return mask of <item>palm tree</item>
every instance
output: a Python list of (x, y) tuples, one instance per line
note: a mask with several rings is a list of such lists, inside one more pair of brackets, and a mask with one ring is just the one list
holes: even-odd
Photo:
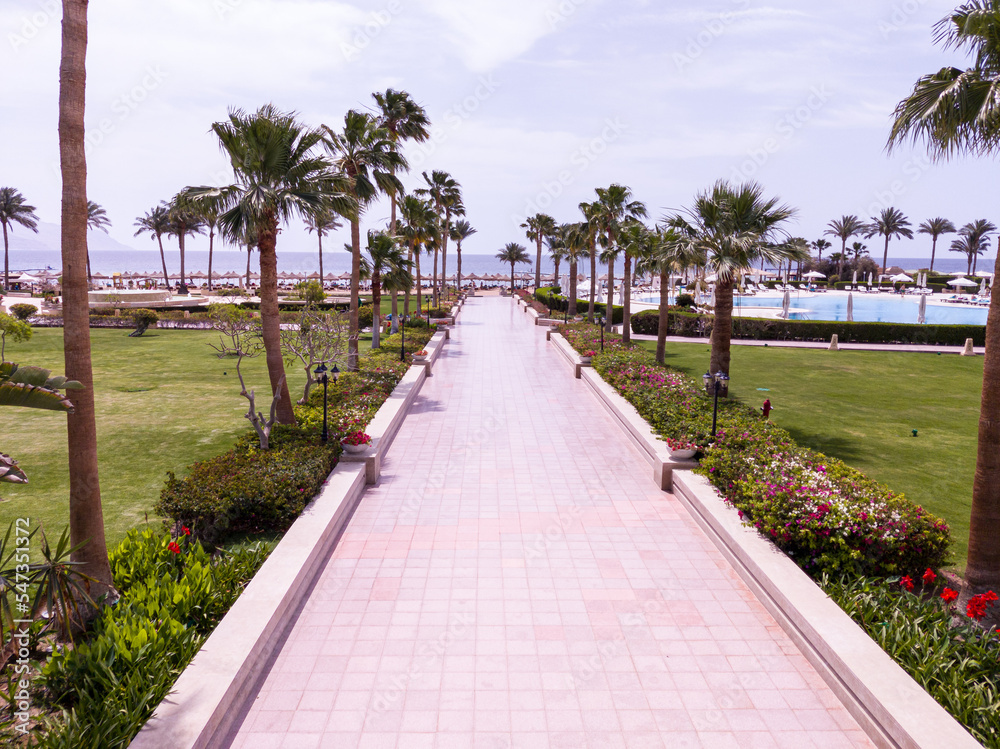
[(855, 215), (845, 215), (838, 219), (833, 220), (828, 223), (828, 227), (824, 232), (825, 235), (830, 235), (839, 237), (842, 241), (841, 255), (846, 256), (847, 253), (846, 244), (850, 236), (860, 235), (866, 231), (867, 225)]
[(529, 264), (530, 266), (531, 261), (526, 248), (522, 245), (512, 242), (505, 245), (504, 249), (496, 254), (496, 258), (504, 263), (508, 263), (511, 265), (510, 286), (512, 296), (514, 292), (514, 286), (515, 264)]
[(975, 272), (975, 262), (980, 254), (986, 253), (990, 248), (990, 242), (989, 235), (996, 230), (996, 226), (987, 220), (979, 219), (964, 226), (958, 231), (959, 237), (951, 243), (950, 251), (960, 252), (966, 255), (968, 260), (967, 275)]
[[(1000, 36), (1000, 2), (996, 0), (974, 0), (963, 5), (935, 26), (935, 41), (946, 47), (973, 53), (973, 66), (965, 70), (949, 66), (919, 79), (910, 95), (897, 105), (888, 144), (890, 150), (909, 140), (925, 142), (932, 158), (938, 159), (964, 153), (983, 155), (995, 153), (1000, 145), (1000, 105), (994, 93), (1000, 78), (1000, 50), (995, 42)], [(1000, 451), (1000, 284), (994, 284), (988, 316), (976, 470), (973, 486), (968, 559), (961, 603), (965, 603), (970, 596), (1000, 587), (1000, 545), (996, 541), (1000, 534), (1000, 465), (996, 458)], [(999, 253), (994, 272), (1000, 275), (1000, 257)]]
[(206, 199), (217, 200), (221, 211), (219, 223), (222, 234), (234, 242), (254, 243), (260, 251), (260, 297), (261, 329), (271, 390), (278, 399), (276, 415), (280, 424), (295, 424), (293, 405), (288, 392), (281, 347), (277, 284), (276, 240), (280, 225), (295, 216), (307, 216), (323, 209), (342, 210), (347, 201), (344, 196), (345, 180), (331, 170), (329, 161), (314, 152), (322, 142), (322, 131), (306, 128), (297, 121), (294, 114), (281, 112), (271, 104), (252, 114), (239, 110), (230, 111), (229, 120), (215, 123), (211, 126), (234, 170), (235, 183), (222, 188), (210, 187), (188, 188), (183, 195), (194, 203)]
[(214, 239), (218, 225), (219, 215), (219, 205), (214, 201), (206, 199), (200, 202), (193, 207), (195, 214), (200, 221), (204, 229), (207, 229), (209, 238), (208, 271), (207, 276), (208, 290), (212, 291), (212, 277), (214, 246)]
[(373, 304), (372, 348), (380, 348), (380, 337), (381, 319), (380, 310), (382, 290), (382, 280), (385, 275), (397, 273), (401, 270), (407, 270), (407, 260), (392, 236), (384, 232), (377, 232), (369, 231), (367, 237), (367, 246), (368, 258), (364, 259), (363, 266), (366, 277), (370, 279), (372, 288)]
[(87, 0), (64, 0), (58, 124), (62, 183), (61, 235), (65, 373), (68, 378), (80, 382), (83, 389), (73, 390), (69, 396), (75, 412), (67, 417), (70, 490), (69, 505), (70, 535), (76, 569), (93, 580), (90, 595), (95, 600), (116, 598), (106, 545), (98, 470), (96, 418), (89, 321), (88, 281), (86, 276), (88, 207), (84, 112), (86, 97)]
[(933, 273), (933, 268), (936, 251), (936, 244), (939, 236), (946, 233), (953, 233), (957, 230), (950, 220), (940, 217), (932, 219), (922, 222), (918, 229), (918, 233), (929, 234), (932, 238), (932, 252), (929, 271)]
[(890, 207), (882, 210), (878, 217), (874, 217), (865, 230), (865, 236), (869, 238), (878, 235), (885, 236), (884, 252), (882, 268), (882, 274), (887, 272), (887, 260), (889, 241), (891, 237), (904, 237), (913, 239), (913, 231), (909, 228), (910, 222), (898, 209)]
[(570, 264), (570, 284), (568, 292), (568, 314), (574, 317), (577, 313), (578, 291), (578, 261), (589, 256), (589, 231), (585, 223), (579, 222), (571, 224), (565, 224), (560, 227), (563, 238), (565, 252)]
[[(612, 183), (608, 188), (597, 188), (597, 213), (607, 244), (606, 254), (615, 258), (619, 252), (616, 246), (618, 232), (625, 221), (645, 218), (647, 214), (645, 206), (642, 202), (632, 200), (632, 191), (627, 187)], [(631, 258), (626, 250), (625, 254), (623, 282), (624, 289), (623, 308), (624, 316), (623, 341), (628, 343), (630, 339), (629, 323), (631, 290)], [(609, 267), (609, 298), (606, 330), (611, 331), (613, 312), (613, 262)]]
[(396, 170), (408, 168), (407, 162), (397, 151), (388, 131), (371, 115), (352, 110), (346, 114), (343, 130), (337, 133), (324, 124), (324, 143), (336, 166), (346, 179), (346, 190), (349, 200), (338, 212), (351, 222), (352, 267), (348, 359), (348, 369), (355, 372), (358, 368), (359, 308), (361, 259), (360, 218), (366, 207), (382, 193), (401, 192), (402, 186), (395, 174)]
[(817, 252), (817, 260), (821, 260), (823, 251), (831, 247), (831, 243), (825, 239), (819, 238), (811, 243), (811, 245)]
[(461, 252), (462, 246), (462, 242), (478, 232), (466, 219), (457, 220), (451, 230), (451, 239), (456, 242), (457, 268), (457, 288), (461, 291), (462, 283), (462, 257)]
[[(630, 279), (629, 266), (632, 258), (636, 259), (638, 266), (640, 261), (651, 256), (657, 243), (656, 235), (639, 221), (634, 219), (624, 222), (620, 230), (619, 239), (625, 254), (626, 262), (626, 277)], [(624, 298), (623, 331), (623, 342), (628, 343), (631, 337), (630, 310), (631, 280), (627, 284)]]
[[(407, 92), (389, 88), (384, 93), (374, 92), (372, 95), (376, 102), (379, 112), (379, 124), (388, 131), (390, 140), (398, 151), (400, 142), (411, 140), (419, 143), (428, 140), (430, 122), (423, 107), (415, 103)], [(396, 236), (397, 208), (397, 192), (391, 188), (389, 194), (391, 203), (390, 226), (390, 234)]]
[(655, 240), (647, 256), (643, 261), (643, 271), (660, 273), (660, 294), (656, 357), (658, 363), (663, 364), (665, 359), (665, 346), (669, 323), (669, 285), (671, 272), (686, 272), (690, 269), (700, 267), (705, 264), (706, 260), (703, 249), (694, 241), (696, 237), (690, 224), (679, 213), (663, 217), (663, 226), (656, 227)]
[(200, 206), (193, 205), (184, 194), (179, 194), (166, 204), (170, 220), (168, 234), (177, 238), (179, 245), (180, 269), (180, 281), (177, 288), (179, 294), (188, 294), (185, 269), (185, 240), (188, 235), (202, 234), (206, 225), (200, 215), (202, 205), (214, 202), (213, 196), (204, 196), (198, 202)]
[[(400, 211), (402, 215), (403, 223), (401, 234), (409, 249), (408, 259), (414, 262), (416, 272), (417, 304), (418, 314), (422, 307), (422, 280), (420, 266), (420, 256), (422, 248), (435, 235), (436, 217), (432, 204), (416, 195), (405, 195), (400, 204)], [(409, 315), (409, 291), (407, 291), (404, 303), (404, 315)]]
[(4, 244), (4, 270), (3, 289), (9, 288), (8, 232), (12, 224), (17, 224), (37, 233), (38, 218), (35, 213), (36, 207), (27, 204), (23, 195), (13, 187), (1, 187), (0, 192), (0, 225), (2, 225)]
[[(446, 172), (435, 170), (429, 175), (424, 171), (422, 175), (427, 186), (415, 191), (419, 194), (430, 198), (436, 210), (438, 218), (437, 227), (437, 243), (441, 253), (442, 265), (441, 286), (444, 290), (446, 283), (446, 267), (448, 239), (450, 235), (452, 215), (460, 216), (465, 214), (460, 185)], [(439, 306), (436, 269), (438, 257), (435, 253), (435, 277), (434, 290), (435, 306)]]
[(779, 203), (778, 198), (764, 198), (762, 186), (752, 182), (736, 186), (721, 180), (709, 190), (697, 195), (693, 206), (686, 211), (690, 226), (684, 232), (693, 238), (695, 247), (705, 253), (706, 264), (717, 276), (715, 291), (715, 315), (711, 338), (711, 355), (709, 371), (714, 374), (718, 372), (729, 373), (732, 326), (733, 290), (737, 274), (759, 259), (778, 265), (808, 256), (808, 247), (789, 241), (783, 225), (796, 214), (795, 209)]
[[(553, 282), (552, 287), (561, 287), (560, 278), (560, 267), (563, 259), (567, 257), (565, 245), (565, 238), (563, 230), (563, 225), (557, 225), (550, 236), (546, 237), (549, 251), (549, 255), (553, 262), (554, 268)], [(568, 289), (561, 289), (561, 293), (568, 294)]]
[(332, 231), (339, 229), (342, 225), (333, 211), (327, 210), (323, 210), (314, 214), (305, 217), (305, 225), (309, 233), (315, 232), (318, 238), (319, 266), (320, 283), (322, 284), (324, 279), (322, 238)]
[(592, 324), (595, 322), (595, 314), (597, 262), (597, 255), (596, 248), (599, 225), (599, 217), (596, 203), (580, 202), (579, 207), (585, 220), (582, 224), (586, 227), (590, 256), (590, 284), (588, 322)]
[(534, 285), (536, 290), (540, 287), (541, 278), (542, 245), (545, 238), (549, 236), (555, 231), (556, 225), (555, 219), (543, 212), (527, 218), (520, 226), (525, 229), (527, 240), (536, 242), (536, 264)]
[[(111, 223), (104, 208), (95, 202), (88, 200), (88, 212), (87, 223), (88, 229), (98, 229), (108, 234), (107, 228)], [(92, 282), (91, 264), (89, 254), (89, 248), (88, 246), (87, 265), (87, 271), (88, 283)]]
[(137, 218), (134, 224), (136, 230), (134, 237), (144, 233), (149, 233), (158, 243), (165, 284), (169, 290), (169, 275), (167, 269), (162, 239), (163, 234), (169, 233), (170, 225), (169, 212), (165, 206), (161, 204), (146, 212), (144, 216)]

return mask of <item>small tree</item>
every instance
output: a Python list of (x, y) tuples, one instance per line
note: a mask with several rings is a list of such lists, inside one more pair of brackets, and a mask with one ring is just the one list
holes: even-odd
[(18, 319), (25, 322), (39, 311), (37, 306), (25, 303), (18, 303), (9, 308), (10, 312)]
[(281, 330), (281, 341), (286, 360), (291, 365), (296, 359), (301, 363), (306, 379), (302, 398), (297, 402), (304, 405), (308, 400), (312, 387), (318, 382), (314, 375), (315, 367), (321, 363), (339, 362), (346, 365), (348, 348), (349, 318), (344, 314), (337, 315), (321, 314), (308, 309), (303, 312), (297, 329)]
[(304, 300), (307, 304), (307, 307), (315, 306), (325, 301), (326, 295), (320, 282), (316, 280), (301, 281), (294, 287), (295, 295), (298, 299)]
[(264, 450), (269, 449), (269, 438), (277, 418), (277, 409), (284, 381), (283, 374), (275, 388), (268, 418), (256, 408), (255, 390), (247, 390), (241, 367), (243, 359), (256, 357), (264, 351), (264, 346), (260, 320), (254, 317), (250, 311), (232, 305), (210, 304), (209, 311), (214, 329), (220, 332), (220, 346), (210, 345), (219, 353), (219, 357), (230, 356), (237, 356), (236, 369), (241, 388), (240, 395), (247, 399), (249, 403), (248, 413), (244, 415), (250, 422), (258, 436), (260, 448)]
[(136, 330), (129, 334), (129, 337), (138, 337), (144, 334), (148, 327), (158, 322), (158, 314), (152, 310), (145, 308), (141, 308), (131, 311), (129, 316), (132, 318), (136, 326)]
[(6, 313), (0, 312), (0, 362), (4, 362), (4, 352), (6, 343), (8, 339), (14, 343), (26, 342), (32, 337), (32, 328), (28, 323)]

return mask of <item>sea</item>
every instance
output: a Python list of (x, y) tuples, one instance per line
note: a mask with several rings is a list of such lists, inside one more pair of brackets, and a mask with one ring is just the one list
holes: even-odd
[[(151, 273), (161, 269), (159, 251), (91, 250), (92, 272), (108, 275), (127, 272)], [(11, 271), (61, 270), (61, 257), (58, 251), (45, 249), (9, 249), (9, 263)], [(494, 255), (464, 253), (462, 257), (463, 275), (508, 274), (510, 265), (501, 263)], [(301, 273), (317, 272), (319, 268), (318, 254), (314, 252), (282, 252), (278, 247), (278, 272)], [(213, 271), (217, 273), (235, 272), (245, 274), (247, 259), (245, 251), (217, 250), (213, 254)], [(351, 258), (348, 252), (335, 250), (323, 252), (324, 273), (339, 274), (350, 271)], [(190, 250), (185, 253), (185, 269), (188, 274), (208, 270), (208, 251)], [(935, 270), (951, 273), (966, 273), (967, 262), (964, 258), (944, 255), (935, 258)], [(930, 258), (890, 257), (888, 264), (902, 267), (906, 271), (926, 269)], [(168, 250), (166, 254), (168, 273), (179, 273), (179, 255), (176, 249)], [(977, 271), (993, 271), (995, 259), (984, 257), (978, 260)], [(456, 267), (455, 247), (448, 247), (448, 275), (454, 274)], [(421, 259), (421, 275), (430, 276), (433, 260), (424, 255)], [(551, 273), (554, 269), (552, 259), (543, 254), (541, 273)], [(251, 255), (251, 270), (259, 272), (258, 252)], [(516, 266), (516, 273), (533, 272), (533, 264)], [(624, 267), (620, 261), (616, 265), (615, 278), (620, 278)], [(567, 265), (562, 263), (560, 273), (567, 273)], [(607, 272), (606, 266), (601, 266), (600, 275)], [(586, 274), (587, 268), (581, 266), (581, 272)], [(534, 258), (533, 248), (529, 253)]]

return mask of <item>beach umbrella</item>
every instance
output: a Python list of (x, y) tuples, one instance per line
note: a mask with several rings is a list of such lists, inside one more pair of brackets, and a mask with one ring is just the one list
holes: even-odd
[(846, 319), (847, 322), (853, 322), (853, 293), (849, 293), (847, 302)]
[(973, 287), (977, 285), (975, 282), (963, 277), (958, 277), (947, 282), (949, 285), (959, 287)]
[(713, 286), (711, 290), (709, 301), (708, 303), (710, 307), (714, 309), (716, 304), (716, 300), (715, 287)]
[(870, 271), (867, 278), (867, 286), (871, 286), (873, 282), (873, 275)]
[(895, 283), (898, 282), (908, 283), (913, 281), (913, 278), (904, 273), (898, 273), (898, 274), (891, 276), (889, 280)]
[(980, 285), (979, 294), (984, 296), (985, 292), (987, 283), (987, 279), (983, 278)]
[(918, 324), (924, 324), (926, 321), (926, 307), (927, 299), (926, 295), (921, 295), (919, 302), (917, 320)]
[(817, 271), (810, 271), (802, 275), (806, 278), (826, 278), (825, 274), (823, 274)]
[(702, 290), (701, 285), (701, 281), (700, 279), (696, 281), (695, 288), (695, 302), (697, 303), (701, 296)]
[(782, 304), (782, 312), (781, 317), (787, 320), (789, 318), (790, 310), (790, 292), (786, 289), (783, 295)]
[(853, 273), (852, 285), (857, 285), (857, 278), (858, 274), (856, 269)]
[(706, 283), (714, 283), (717, 281), (717, 277), (716, 273), (711, 275), (707, 276), (704, 279)]

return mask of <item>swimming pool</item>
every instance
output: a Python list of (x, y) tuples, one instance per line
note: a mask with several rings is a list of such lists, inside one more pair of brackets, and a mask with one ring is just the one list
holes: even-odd
[[(919, 297), (884, 294), (855, 294), (853, 296), (853, 317), (855, 321), (876, 322), (917, 323)], [(820, 293), (809, 294), (800, 292), (790, 294), (790, 320), (846, 321), (848, 295), (844, 294)], [(926, 309), (926, 324), (949, 324), (986, 325), (988, 308), (936, 302), (930, 297)], [(734, 296), (734, 307), (759, 307), (781, 309), (783, 296), (778, 294), (774, 296)], [(644, 303), (659, 304), (659, 295), (653, 295), (638, 299)], [(733, 314), (740, 314), (737, 308)]]

